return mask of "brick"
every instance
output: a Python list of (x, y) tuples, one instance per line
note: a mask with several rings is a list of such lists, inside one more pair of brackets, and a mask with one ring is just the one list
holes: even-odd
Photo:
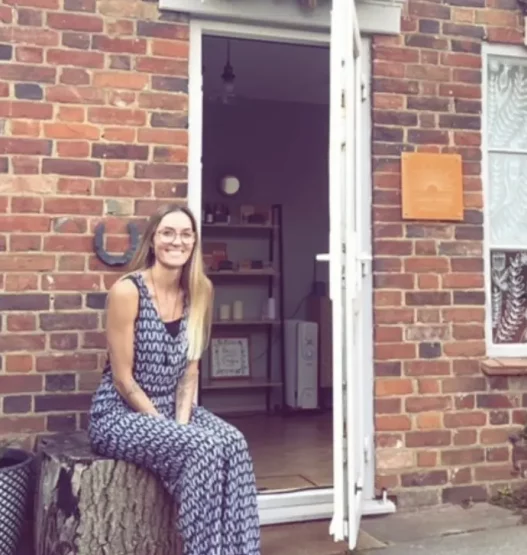
[(49, 64), (56, 65), (67, 65), (79, 67), (92, 68), (98, 69), (104, 67), (104, 54), (97, 52), (75, 52), (75, 56), (72, 56), (70, 50), (65, 50), (51, 49), (47, 51), (46, 60)]
[(91, 107), (88, 111), (88, 121), (94, 123), (118, 125), (126, 125), (143, 126), (146, 122), (146, 112), (139, 110), (114, 108), (106, 107)]
[(41, 294), (29, 294), (25, 293), (16, 295), (8, 294), (0, 294), (0, 311), (29, 311), (48, 310), (50, 305), (49, 295)]
[(486, 462), (498, 462), (509, 461), (510, 456), (509, 447), (494, 447), (492, 448), (488, 448), (485, 450), (486, 456)]
[(423, 447), (437, 447), (450, 445), (451, 441), (451, 432), (446, 430), (434, 430), (432, 431), (418, 431), (406, 433), (406, 447), (410, 448)]
[(0, 152), (7, 154), (43, 155), (51, 155), (52, 145), (50, 141), (38, 139), (16, 138), (0, 138)]
[(33, 26), (37, 27), (42, 26), (43, 18), (43, 13), (36, 10), (20, 8), (18, 11), (18, 24), (26, 26)]
[(419, 357), (424, 359), (439, 358), (442, 353), (441, 343), (437, 342), (432, 343), (419, 343)]
[(29, 434), (41, 432), (45, 431), (45, 421), (44, 417), (38, 416), (18, 416), (16, 417), (0, 416), (0, 428), (4, 434)]
[(29, 314), (9, 314), (7, 317), (7, 331), (32, 331), (36, 330), (36, 316), (33, 314)]
[(51, 333), (50, 336), (50, 347), (55, 350), (64, 351), (70, 351), (78, 348), (78, 335), (74, 333)]
[(91, 125), (71, 122), (69, 123), (48, 123), (44, 124), (44, 133), (46, 137), (57, 139), (73, 139), (77, 140), (79, 139), (98, 140), (100, 135), (100, 131), (98, 127)]
[(433, 305), (437, 306), (442, 305), (446, 305), (450, 304), (451, 300), (451, 295), (447, 292), (405, 292), (405, 298), (407, 306), (414, 306)]
[(517, 430), (509, 428), (490, 428), (481, 430), (480, 435), (480, 439), (481, 443), (485, 445), (498, 444), (508, 444), (510, 436)]
[(11, 81), (45, 83), (51, 83), (55, 82), (56, 76), (56, 69), (51, 67), (42, 67), (30, 65), (24, 65), (13, 63), (12, 62), (7, 64), (0, 64), (0, 78)]
[[(79, 87), (72, 85), (57, 85), (52, 87), (48, 87), (46, 91), (46, 99), (51, 102), (71, 104), (79, 104), (80, 102), (84, 104), (102, 104), (104, 101), (104, 91), (95, 87)], [(74, 126), (74, 129), (82, 130), (82, 126)], [(82, 85), (84, 81), (89, 82), (83, 77), (80, 80)], [(82, 138), (83, 136), (73, 136), (72, 138)], [(56, 124), (64, 126), (63, 124)]]
[(3, 405), (3, 411), (5, 415), (16, 414), (22, 414), (31, 412), (32, 406), (32, 397), (29, 395), (8, 395), (4, 396)]
[(404, 374), (408, 376), (444, 376), (450, 374), (450, 365), (448, 361), (431, 360), (427, 361), (423, 360), (417, 361), (404, 361)]
[(411, 380), (407, 379), (393, 379), (383, 378), (375, 380), (375, 394), (379, 397), (389, 397), (393, 396), (411, 394), (413, 391), (413, 385)]
[(444, 411), (451, 410), (452, 406), (452, 402), (450, 397), (442, 396), (444, 397), (434, 397), (422, 396), (420, 397), (407, 397), (405, 403), (405, 411), (411, 413), (416, 413), (434, 411)]
[(489, 416), (489, 423), (492, 425), (505, 425), (510, 423), (510, 414), (506, 411), (490, 411)]
[(147, 93), (146, 92), (139, 94), (139, 107), (149, 109), (158, 109), (166, 111), (186, 111), (188, 106), (188, 99), (187, 95), (179, 94), (148, 93)]
[(74, 410), (88, 410), (91, 404), (91, 395), (87, 394), (77, 394), (70, 393), (66, 394), (52, 394), (35, 396), (35, 413), (48, 412), (66, 412)]
[(45, 158), (42, 162), (42, 172), (45, 174), (54, 174), (74, 176), (100, 177), (101, 173), (101, 166), (99, 162), (92, 161), (76, 160), (71, 159), (67, 160)]
[(485, 295), (484, 291), (453, 291), (453, 300), (454, 304), (461, 305), (485, 305)]
[(77, 31), (82, 31), (96, 33), (103, 31), (103, 22), (102, 18), (95, 16), (75, 14), (59, 13), (47, 13), (47, 26), (53, 29)]
[(485, 460), (485, 454), (484, 449), (477, 447), (476, 448), (449, 450), (441, 452), (441, 464), (447, 466), (470, 465), (482, 462)]
[(87, 158), (90, 153), (90, 145), (88, 142), (78, 141), (58, 141), (56, 144), (56, 150), (59, 157), (64, 158)]
[(94, 275), (88, 275), (63, 274), (51, 275), (46, 275), (42, 280), (42, 289), (46, 291), (50, 290), (61, 291), (75, 290), (82, 291), (93, 291), (100, 288), (100, 276), (96, 274)]
[(45, 343), (45, 334), (39, 334), (3, 333), (0, 337), (0, 352), (32, 351), (40, 351), (44, 349)]
[(136, 71), (143, 73), (150, 73), (173, 76), (185, 76), (188, 71), (188, 61), (176, 60), (165, 58), (158, 58), (137, 56), (135, 65)]
[(128, 71), (132, 68), (131, 60), (130, 56), (120, 55), (111, 55), (110, 58), (109, 68), (115, 70), (121, 70)]
[[(82, 296), (79, 294), (57, 294), (54, 297), (53, 309), (58, 310), (69, 310), (74, 309), (81, 308), (82, 304)], [(74, 277), (78, 279), (79, 275)], [(92, 277), (90, 276), (83, 276), (86, 277)]]
[(408, 359), (412, 359), (416, 357), (416, 348), (414, 344), (408, 343), (390, 344), (380, 344), (375, 347), (374, 352), (374, 356), (376, 360), (384, 360), (399, 359), (403, 360)]
[(415, 487), (438, 486), (446, 484), (448, 480), (447, 470), (435, 470), (437, 471), (423, 472), (417, 472), (401, 475), (402, 487)]
[(117, 72), (99, 72), (94, 74), (93, 81), (94, 87), (111, 88), (137, 90), (142, 90), (148, 88), (148, 76), (140, 74)]
[[(90, 48), (91, 39), (89, 33), (64, 32), (62, 35), (62, 45), (69, 48), (73, 48), (77, 49), (86, 50)], [(86, 65), (82, 63), (77, 63), (77, 59), (73, 65)], [(57, 55), (56, 54), (52, 54), (52, 57)]]
[(64, 10), (68, 11), (83, 12), (95, 12), (96, 8), (96, 0), (64, 0)]
[(4, 358), (6, 358), (6, 368), (5, 368), (8, 373), (14, 372), (15, 373), (26, 373), (32, 371), (34, 367), (34, 360), (32, 355), (23, 354), (14, 354), (12, 355), (8, 355)]
[(113, 37), (102, 35), (94, 35), (92, 41), (92, 49), (97, 51), (117, 53), (142, 54), (146, 54), (147, 50), (147, 43), (145, 39), (139, 38), (133, 38)]
[(15, 51), (15, 57), (17, 61), (25, 63), (34, 64), (40, 64), (43, 60), (43, 49), (41, 48), (32, 47), (18, 46)]
[(446, 131), (430, 130), (414, 130), (410, 129), (408, 132), (408, 142), (416, 144), (430, 144), (449, 145), (448, 133)]
[(375, 376), (380, 377), (392, 377), (401, 376), (401, 361), (385, 361), (381, 362), (374, 362), (375, 372)]
[[(73, 85), (77, 86), (82, 85), (88, 85), (91, 83), (91, 79), (90, 75), (86, 69), (74, 68), (62, 68), (60, 76), (60, 83), (68, 85)], [(84, 92), (84, 89), (79, 89), (79, 96)], [(75, 102), (75, 100), (70, 100), (70, 102)]]
[(188, 27), (184, 25), (169, 23), (161, 23), (149, 21), (137, 21), (137, 35), (141, 36), (159, 38), (163, 38), (173, 40), (186, 40), (189, 36)]
[(475, 479), (478, 481), (501, 481), (510, 480), (515, 477), (515, 472), (510, 463), (503, 465), (495, 465), (491, 466), (477, 467), (474, 469), (475, 475)]
[(375, 417), (375, 429), (380, 432), (385, 431), (405, 431), (411, 429), (411, 422), (409, 417), (405, 415), (399, 415), (379, 416), (379, 415)]
[(40, 325), (42, 330), (47, 331), (78, 330), (96, 329), (99, 321), (96, 314), (75, 313), (73, 314), (69, 313), (67, 314), (64, 313), (60, 314), (40, 314)]
[(171, 164), (149, 164), (139, 163), (135, 165), (134, 177), (138, 179), (185, 179), (187, 176), (187, 168), (185, 165)]
[(47, 415), (47, 431), (57, 433), (71, 432), (75, 431), (77, 423), (75, 414), (63, 414), (59, 415)]
[(442, 493), (442, 502), (447, 503), (461, 505), (461, 504), (472, 503), (480, 501), (486, 501), (488, 497), (487, 491), (484, 486), (461, 486), (459, 487), (445, 488)]
[(149, 146), (120, 144), (94, 143), (92, 146), (92, 158), (117, 159), (146, 160), (148, 157)]
[(477, 394), (477, 404), (478, 408), (497, 409), (508, 409), (517, 407), (519, 403), (519, 399), (513, 395), (489, 394)]
[(480, 427), (486, 424), (487, 417), (485, 412), (477, 411), (479, 412), (470, 412), (450, 413), (444, 414), (444, 423), (447, 428)]
[(45, 390), (49, 392), (61, 392), (74, 391), (76, 388), (76, 374), (49, 374), (45, 376)]
[(16, 374), (12, 375), (0, 375), (0, 390), (4, 394), (13, 394), (37, 392), (42, 390), (43, 381), (41, 376), (25, 374), (26, 375)]
[(375, 414), (400, 414), (401, 410), (401, 398), (379, 398), (375, 400)]
[(152, 89), (162, 91), (184, 93), (188, 93), (188, 79), (182, 77), (178, 77), (158, 76), (154, 75), (152, 78)]

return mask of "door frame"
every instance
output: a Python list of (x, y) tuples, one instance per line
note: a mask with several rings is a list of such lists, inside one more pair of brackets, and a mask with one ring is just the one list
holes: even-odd
[[(194, 18), (191, 14), (190, 23), (189, 75), (188, 99), (189, 105), (188, 204), (196, 217), (198, 229), (201, 225), (202, 183), (202, 154), (203, 142), (202, 138), (203, 112), (202, 42), (203, 36), (210, 35), (275, 42), (312, 45), (325, 45), (329, 47), (330, 35), (327, 31), (300, 30), (282, 26), (278, 27)], [(333, 514), (333, 487), (291, 492), (258, 494), (258, 500), (261, 524), (264, 525), (307, 520), (330, 519)], [(365, 477), (363, 515), (375, 515), (395, 512), (395, 505), (384, 495), (382, 499), (376, 501), (374, 487), (375, 472), (373, 438), (374, 430), (373, 407), (373, 356), (369, 356), (364, 371), (365, 392), (364, 415), (370, 444), (365, 447), (365, 454), (372, 462)], [(364, 182), (360, 185), (370, 191), (372, 186), (371, 171), (371, 103), (369, 97), (363, 104), (363, 122), (362, 139), (364, 146)], [(369, 85), (371, 78), (370, 39), (363, 38), (365, 58), (366, 81)], [(373, 296), (371, 295), (365, 311), (370, 327), (372, 324)], [(370, 344), (366, 351), (373, 353), (373, 330)], [(371, 214), (371, 196), (367, 213)]]

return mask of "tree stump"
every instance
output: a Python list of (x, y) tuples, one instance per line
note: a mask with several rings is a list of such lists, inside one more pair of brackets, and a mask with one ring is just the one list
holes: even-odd
[(178, 555), (182, 552), (180, 539), (176, 529), (177, 510), (170, 496), (153, 474), (132, 464), (99, 457), (91, 451), (87, 435), (82, 433), (62, 434), (44, 438), (40, 442), (38, 448), (40, 463), (35, 510), (35, 555)]

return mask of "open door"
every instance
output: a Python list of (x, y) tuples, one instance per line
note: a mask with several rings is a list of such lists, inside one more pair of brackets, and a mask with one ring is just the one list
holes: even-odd
[(333, 322), (333, 353), (334, 513), (330, 529), (335, 541), (347, 540), (351, 550), (356, 546), (362, 512), (362, 498), (365, 470), (365, 434), (363, 403), (363, 350), (361, 344), (361, 286), (362, 282), (361, 239), (361, 222), (360, 117), (362, 100), (361, 41), (354, 0), (332, 0), (330, 59), (331, 68), (330, 87), (330, 149), (329, 158), (330, 230), (329, 267)]

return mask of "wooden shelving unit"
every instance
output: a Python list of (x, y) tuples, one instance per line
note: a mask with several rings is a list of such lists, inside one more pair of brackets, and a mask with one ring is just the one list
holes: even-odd
[[(215, 330), (225, 330), (239, 328), (250, 330), (250, 334), (265, 334), (267, 339), (266, 360), (266, 374), (265, 378), (211, 380), (200, 375), (200, 398), (202, 392), (225, 392), (237, 390), (265, 390), (267, 413), (271, 412), (271, 394), (274, 389), (281, 388), (281, 411), (285, 406), (285, 338), (284, 315), (283, 250), (282, 209), (280, 205), (273, 205), (272, 210), (272, 224), (236, 223), (202, 223), (202, 232), (204, 239), (230, 237), (234, 240), (240, 241), (262, 235), (268, 239), (268, 257), (270, 266), (262, 269), (220, 270), (207, 272), (208, 276), (221, 288), (221, 283), (243, 280), (250, 282), (259, 278), (265, 280), (268, 296), (276, 299), (276, 320), (255, 319), (233, 320), (214, 320), (213, 325), (213, 337)], [(279, 379), (277, 379), (272, 367), (276, 344), (278, 344), (280, 366)], [(279, 340), (275, 341), (278, 333)]]

